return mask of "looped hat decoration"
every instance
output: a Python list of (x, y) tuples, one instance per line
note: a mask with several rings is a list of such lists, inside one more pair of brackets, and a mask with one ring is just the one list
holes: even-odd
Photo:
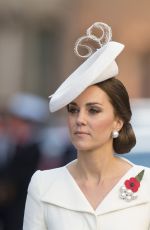
[[(116, 57), (120, 54), (124, 47), (124, 45), (120, 43), (111, 40), (112, 38), (112, 33), (111, 29), (107, 24), (100, 22), (96, 22), (86, 30), (86, 35), (81, 37), (76, 41), (74, 49), (75, 52), (79, 57), (88, 58), (71, 74), (49, 98), (50, 98), (49, 108), (52, 113), (62, 108), (67, 105), (76, 98), (89, 86), (116, 76), (118, 73), (118, 67), (115, 61)], [(99, 48), (93, 51), (92, 47), (83, 42), (87, 42), (88, 40), (92, 40), (98, 44)], [(96, 36), (93, 32), (94, 28), (102, 32), (101, 36)], [(80, 48), (83, 48), (87, 50), (87, 54), (83, 55), (80, 52)]]

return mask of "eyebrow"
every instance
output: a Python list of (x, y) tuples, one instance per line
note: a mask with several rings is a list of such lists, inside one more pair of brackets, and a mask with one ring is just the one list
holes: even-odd
[[(87, 105), (85, 106), (89, 106), (98, 105), (102, 106), (103, 105), (97, 102), (89, 102), (85, 104)], [(78, 103), (73, 102), (69, 103), (69, 105), (79, 106), (76, 104)]]

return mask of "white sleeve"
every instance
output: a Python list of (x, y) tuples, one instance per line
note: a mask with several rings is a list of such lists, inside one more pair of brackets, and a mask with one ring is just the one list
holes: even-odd
[(47, 230), (47, 229), (44, 216), (44, 211), (43, 204), (40, 200), (40, 195), (39, 186), (38, 180), (40, 171), (37, 171), (32, 177), (31, 181), (29, 185), (27, 197), (25, 208), (24, 217), (23, 230)]

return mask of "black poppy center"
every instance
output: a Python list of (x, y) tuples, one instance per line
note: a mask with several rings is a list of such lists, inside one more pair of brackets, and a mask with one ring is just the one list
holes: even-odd
[(131, 185), (129, 186), (134, 187), (134, 183), (133, 182), (129, 184)]

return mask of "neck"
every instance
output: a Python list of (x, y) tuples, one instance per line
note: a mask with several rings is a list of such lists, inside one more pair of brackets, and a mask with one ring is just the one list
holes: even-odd
[(103, 152), (97, 151), (93, 151), (95, 152), (78, 152), (78, 158), (76, 164), (77, 169), (80, 175), (83, 179), (90, 180), (88, 179), (95, 181), (99, 182), (99, 181), (104, 179), (105, 178), (110, 177), (111, 173), (114, 169), (116, 166), (117, 161), (115, 157), (113, 155), (113, 151), (107, 151)]

